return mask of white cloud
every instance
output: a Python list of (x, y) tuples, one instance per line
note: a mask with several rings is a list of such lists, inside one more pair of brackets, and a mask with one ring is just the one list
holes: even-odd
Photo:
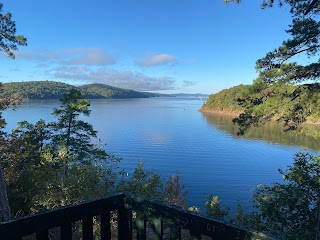
[(173, 64), (177, 63), (177, 59), (173, 56), (168, 54), (152, 54), (154, 55), (149, 55), (144, 57), (140, 59), (135, 61), (136, 65), (147, 67), (156, 66), (160, 65)]
[(110, 54), (107, 53), (105, 49), (99, 48), (74, 48), (70, 49), (56, 49), (52, 50), (44, 49), (38, 49), (31, 51), (30, 50), (26, 51), (20, 51), (16, 53), (16, 59), (30, 60), (43, 63), (50, 63), (70, 65), (110, 65), (116, 63), (116, 58)]
[(112, 70), (104, 68), (92, 69), (88, 68), (64, 67), (59, 67), (54, 69), (47, 73), (53, 76), (59, 81), (62, 79), (69, 80), (73, 80), (82, 81), (90, 83), (101, 83), (123, 88), (127, 88), (142, 91), (172, 90), (176, 88), (175, 80), (171, 78), (167, 77), (153, 77), (147, 76), (141, 73), (137, 73), (130, 71), (120, 71)]

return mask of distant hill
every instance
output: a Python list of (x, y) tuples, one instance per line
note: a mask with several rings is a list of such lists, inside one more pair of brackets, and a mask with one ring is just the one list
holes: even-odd
[(1, 98), (13, 95), (18, 95), (24, 98), (31, 99), (60, 99), (67, 92), (71, 89), (75, 88), (79, 89), (84, 93), (86, 98), (92, 99), (115, 98), (143, 98), (154, 97), (158, 96), (158, 94), (142, 92), (134, 91), (134, 90), (118, 88), (103, 84), (91, 84), (85, 85), (78, 87), (68, 84), (60, 82), (50, 81), (31, 81), (27, 82), (21, 82), (3, 83), (3, 90), (0, 94), (0, 98)]
[(84, 94), (85, 94), (86, 98), (92, 99), (111, 98), (147, 98), (151, 96), (148, 93), (140, 92), (129, 89), (118, 88), (103, 84), (93, 83), (95, 84), (91, 84), (80, 86), (79, 89), (81, 89)]
[(194, 93), (196, 94), (182, 93), (178, 93), (176, 94), (168, 94), (165, 96), (175, 97), (190, 98), (188, 97), (193, 98), (208, 98), (209, 96), (208, 94)]

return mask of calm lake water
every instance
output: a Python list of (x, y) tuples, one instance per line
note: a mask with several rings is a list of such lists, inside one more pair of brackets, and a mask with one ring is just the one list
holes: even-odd
[[(148, 99), (105, 100), (91, 100), (91, 116), (84, 119), (93, 124), (98, 133), (99, 138), (106, 144), (107, 151), (123, 157), (121, 165), (130, 175), (140, 161), (144, 161), (146, 169), (156, 169), (162, 176), (167, 177), (178, 171), (181, 176), (181, 181), (186, 184), (186, 189), (188, 193), (187, 201), (189, 206), (199, 206), (203, 209), (205, 198), (208, 194), (219, 195), (222, 205), (236, 206), (237, 199), (241, 201), (246, 209), (250, 209), (250, 199), (252, 191), (258, 184), (269, 184), (276, 181), (283, 181), (278, 171), (279, 167), (283, 169), (292, 163), (293, 155), (300, 150), (300, 146), (308, 147), (314, 152), (319, 152), (318, 143), (314, 140), (284, 133), (278, 125), (272, 123), (262, 128), (256, 129), (246, 137), (240, 137), (236, 135), (237, 128), (232, 123), (230, 117), (219, 115), (208, 115), (198, 112), (205, 100), (197, 99), (163, 98), (150, 98)], [(10, 110), (3, 112), (8, 124), (8, 130), (15, 128), (18, 121), (26, 120), (34, 123), (42, 118), (48, 121), (55, 120), (51, 114), (53, 108), (59, 106), (59, 102), (54, 100), (29, 101), (15, 111)]]

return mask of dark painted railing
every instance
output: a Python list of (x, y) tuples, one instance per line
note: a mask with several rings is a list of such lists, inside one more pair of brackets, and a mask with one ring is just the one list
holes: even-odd
[(208, 218), (202, 216), (158, 201), (146, 199), (142, 197), (128, 193), (121, 193), (112, 196), (88, 202), (84, 202), (77, 205), (66, 206), (55, 210), (40, 213), (27, 217), (0, 224), (0, 240), (35, 239), (39, 240), (56, 239), (66, 240), (77, 239), (89, 240), (98, 239), (104, 240), (111, 239), (121, 239), (125, 240), (136, 239), (203, 239), (226, 240), (271, 240), (273, 238), (220, 221)]

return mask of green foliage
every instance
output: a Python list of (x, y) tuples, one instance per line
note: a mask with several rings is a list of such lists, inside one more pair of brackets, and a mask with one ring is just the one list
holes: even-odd
[[(4, 51), (6, 55), (12, 58), (16, 58), (13, 52), (14, 51), (18, 50), (18, 46), (27, 46), (27, 40), (24, 36), (16, 34), (16, 27), (15, 23), (12, 19), (12, 13), (3, 13), (3, 5), (4, 4), (0, 3), (0, 51)], [(5, 133), (1, 130), (5, 127), (6, 123), (2, 116), (2, 111), (11, 106), (17, 106), (21, 100), (19, 98), (10, 96), (8, 96), (0, 99), (0, 152), (4, 148), (8, 148), (8, 146), (5, 142), (6, 142), (6, 138)], [(6, 221), (10, 220), (11, 215), (11, 211), (9, 205), (7, 197), (6, 189), (1, 163), (0, 166), (0, 203), (1, 207), (0, 216), (0, 221)], [(0, 82), (0, 94), (3, 90), (3, 86)]]
[(19, 123), (17, 128), (10, 134), (6, 135), (5, 139), (1, 143), (1, 158), (0, 156), (1, 163), (4, 169), (4, 174), (8, 189), (8, 193), (11, 203), (12, 211), (14, 215), (18, 215), (28, 213), (30, 209), (30, 205), (32, 201), (32, 195), (35, 191), (33, 167), (40, 163), (40, 153), (45, 147), (45, 143), (50, 137), (50, 133), (43, 119), (34, 124), (34, 125), (25, 121)]
[(185, 185), (180, 183), (180, 175), (177, 173), (174, 174), (166, 181), (154, 170), (146, 170), (144, 167), (144, 163), (140, 162), (130, 177), (127, 174), (123, 173), (122, 178), (120, 182), (117, 187), (118, 191), (126, 191), (140, 195), (149, 198), (160, 200), (165, 202), (182, 208), (186, 208), (186, 202), (185, 198), (188, 192), (184, 191)]
[(8, 186), (8, 194), (11, 202), (12, 212), (17, 216), (24, 215), (44, 209), (51, 209), (58, 206), (76, 203), (80, 201), (101, 197), (107, 194), (113, 193), (116, 189), (115, 182), (118, 175), (118, 164), (121, 159), (107, 153), (102, 149), (92, 143), (92, 139), (96, 138), (96, 132), (91, 125), (83, 121), (77, 120), (80, 115), (89, 115), (90, 111), (88, 108), (90, 104), (87, 100), (82, 99), (82, 95), (78, 90), (72, 89), (61, 101), (61, 108), (54, 110), (54, 115), (58, 117), (57, 122), (48, 124), (43, 120), (38, 121), (35, 125), (25, 121), (20, 123), (4, 141), (1, 150), (1, 162), (3, 163), (5, 176)]
[(165, 194), (165, 202), (166, 202), (173, 205), (178, 206), (182, 208), (186, 208), (186, 200), (185, 198), (188, 192), (184, 190), (185, 188), (185, 184), (181, 184), (180, 181), (180, 174), (177, 172), (171, 176), (167, 182), (166, 186), (164, 190)]
[[(2, 111), (3, 111), (9, 108), (9, 107), (13, 108), (17, 108), (20, 102), (21, 102), (21, 98), (17, 96), (8, 96), (0, 98), (0, 131), (0, 135), (4, 135), (4, 133), (1, 129), (5, 128), (6, 124), (6, 122), (4, 118), (2, 116)], [(1, 82), (0, 84), (0, 96), (3, 91), (3, 85)]]
[(188, 212), (189, 211), (197, 213), (200, 213), (200, 208), (196, 206), (192, 206), (188, 208)]
[(41, 153), (41, 163), (33, 167), (33, 172), (36, 176), (34, 179), (34, 183), (36, 187), (36, 193), (32, 197), (32, 206), (31, 211), (35, 212), (41, 209), (52, 209), (63, 205), (74, 204), (81, 201), (100, 197), (112, 192), (113, 186), (109, 186), (111, 176), (108, 173), (108, 169), (100, 166), (93, 162), (85, 165), (79, 163), (74, 156), (69, 155), (66, 148), (61, 148), (56, 157), (48, 150)]
[[(313, 57), (318, 56), (319, 46), (320, 27), (318, 18), (319, 10), (319, 4), (315, 4), (307, 16), (305, 15), (311, 2), (306, 0), (286, 0), (282, 1), (279, 1), (280, 5), (286, 4), (290, 8), (290, 12), (292, 15), (292, 24), (289, 25), (289, 29), (285, 31), (291, 35), (291, 39), (285, 40), (279, 48), (267, 53), (265, 57), (257, 61), (256, 68), (263, 71), (273, 71), (273, 69), (283, 69), (284, 76), (289, 73), (288, 81), (299, 82), (309, 80), (316, 80), (319, 76), (319, 62), (312, 62), (307, 65), (300, 65), (296, 63), (292, 63), (286, 64), (286, 62), (296, 55), (299, 54), (304, 54), (308, 57)], [(263, 2), (263, 7), (272, 7), (275, 1), (268, 0)]]
[(220, 199), (219, 200), (218, 196), (214, 196), (210, 194), (209, 197), (208, 195), (206, 200), (207, 200), (205, 204), (206, 213), (209, 217), (210, 216), (220, 219), (224, 219), (229, 213), (230, 208), (228, 207), (222, 209)]
[(229, 208), (221, 209), (220, 202), (217, 196), (209, 195), (205, 205), (207, 214), (221, 219), (225, 218), (235, 224), (245, 226), (259, 231), (268, 233), (284, 240), (303, 240), (316, 239), (319, 237), (320, 209), (320, 157), (316, 157), (307, 152), (300, 152), (295, 155), (293, 165), (288, 167), (286, 171), (279, 169), (279, 173), (283, 176), (284, 183), (274, 183), (270, 186), (266, 185), (258, 185), (253, 194), (252, 199), (253, 206), (256, 210), (249, 213), (245, 213), (240, 202), (238, 202), (235, 216), (228, 215)]
[(16, 25), (14, 21), (12, 19), (12, 14), (8, 12), (9, 13), (3, 13), (3, 5), (4, 4), (0, 3), (0, 51), (4, 51), (9, 57), (14, 58), (15, 58), (15, 56), (13, 52), (14, 51), (18, 50), (18, 46), (26, 46), (27, 44), (27, 40), (24, 36), (20, 35), (16, 35)]
[(227, 89), (225, 89), (215, 94), (210, 95), (208, 99), (204, 105), (203, 105), (201, 110), (204, 111), (214, 111), (233, 112), (239, 112), (243, 111), (243, 107), (240, 105), (238, 100), (244, 98), (248, 95), (250, 90), (250, 86), (248, 85), (240, 85)]
[(317, 131), (311, 130), (310, 126), (308, 131), (304, 130), (303, 122), (317, 122), (320, 117), (320, 84), (316, 83), (310, 84), (298, 85), (275, 83), (268, 86), (262, 78), (257, 78), (252, 85), (239, 85), (219, 92), (210, 96), (206, 103), (202, 107), (201, 111), (219, 111), (235, 113), (241, 113), (232, 121), (239, 125), (239, 134), (243, 134), (252, 126), (256, 126), (272, 119), (283, 122), (285, 130), (298, 130), (310, 134), (312, 133), (315, 137), (318, 135)]
[(26, 82), (19, 82), (3, 83), (3, 90), (0, 95), (1, 98), (14, 95), (19, 96), (23, 98), (34, 99), (60, 99), (69, 91), (75, 87), (71, 85), (63, 83), (51, 81), (30, 81)]
[(80, 91), (84, 94), (85, 98), (92, 99), (119, 98), (147, 98), (154, 95), (149, 93), (139, 92), (133, 90), (127, 89), (118, 88), (103, 84), (90, 84), (77, 87), (67, 84), (59, 82), (49, 81), (30, 81), (26, 82), (21, 82), (3, 83), (3, 90), (0, 94), (0, 98), (11, 96), (13, 95), (28, 99), (60, 99), (72, 89), (76, 89)]
[(81, 86), (80, 88), (85, 94), (86, 98), (94, 99), (95, 98), (141, 98), (145, 98), (149, 97), (149, 93), (139, 92), (129, 89), (126, 89), (114, 87), (107, 85), (94, 83), (96, 84), (92, 84)]
[(284, 239), (293, 240), (299, 239), (304, 240), (316, 238), (319, 219), (320, 201), (320, 158), (312, 155), (306, 152), (300, 152), (295, 155), (293, 166), (289, 166), (287, 171), (278, 170), (285, 180), (285, 183), (275, 183), (270, 186), (259, 186), (254, 193), (253, 198), (254, 205), (258, 210), (252, 219), (259, 223), (254, 226), (265, 231), (267, 230), (278, 236), (280, 236)]
[(54, 131), (54, 134), (52, 140), (52, 145), (54, 148), (58, 148), (64, 145), (67, 149), (68, 154), (76, 156), (77, 161), (85, 162), (90, 162), (94, 159), (102, 159), (106, 158), (107, 154), (106, 152), (95, 147), (95, 144), (92, 143), (91, 138), (96, 138), (98, 133), (94, 130), (92, 125), (82, 120), (78, 119), (79, 115), (89, 116), (90, 114), (89, 105), (90, 107), (90, 102), (84, 98), (83, 94), (78, 90), (72, 88), (61, 100), (61, 105), (59, 109), (54, 109), (53, 114), (55, 116), (59, 119), (57, 122), (50, 124)]
[(241, 99), (244, 111), (239, 117), (233, 120), (240, 126), (240, 133), (244, 133), (249, 127), (274, 119), (284, 123), (285, 130), (303, 130), (303, 123), (308, 121), (313, 122), (317, 122), (320, 117), (320, 111), (319, 107), (320, 101), (320, 85), (316, 83), (312, 84), (296, 85), (298, 86), (292, 85), (276, 83), (258, 92), (254, 93), (249, 97)]
[(141, 195), (150, 198), (158, 199), (159, 200), (163, 200), (163, 181), (158, 173), (153, 170), (145, 170), (144, 167), (144, 163), (140, 162), (130, 178), (127, 178), (125, 174), (119, 184), (118, 189), (121, 191), (126, 191)]

